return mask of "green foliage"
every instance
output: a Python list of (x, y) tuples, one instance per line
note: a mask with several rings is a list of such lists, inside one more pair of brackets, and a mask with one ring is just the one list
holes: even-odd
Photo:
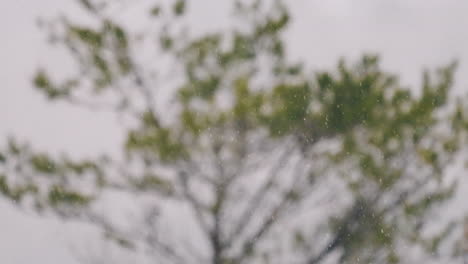
[(271, 17), (267, 18), (265, 22), (256, 28), (255, 33), (256, 36), (259, 37), (264, 35), (268, 35), (275, 34), (281, 30), (285, 28), (289, 21), (289, 14), (285, 12), (284, 12), (277, 18), (275, 18)]
[(423, 197), (413, 202), (405, 204), (405, 213), (409, 216), (420, 215), (427, 211), (429, 207), (434, 206), (434, 204), (442, 202), (451, 197), (455, 190), (456, 182), (447, 188), (442, 188), (425, 197)]
[(48, 157), (44, 154), (38, 154), (31, 157), (30, 161), (34, 169), (38, 171), (38, 172), (49, 173), (54, 173), (56, 169), (56, 166), (54, 162)]
[(158, 5), (154, 6), (150, 11), (150, 14), (153, 16), (159, 16), (161, 13), (161, 7)]
[(185, 11), (186, 1), (184, 0), (177, 0), (174, 4), (173, 8), (174, 14), (178, 16), (182, 15)]
[(365, 56), (355, 69), (349, 69), (342, 60), (338, 66), (338, 77), (334, 77), (328, 73), (321, 73), (317, 75), (318, 92), (318, 96), (324, 98), (323, 105), (324, 113), (320, 119), (321, 122), (330, 133), (342, 133), (362, 124), (371, 125), (382, 121), (381, 116), (375, 116), (380, 114), (379, 108), (384, 107), (384, 90), (390, 88), (394, 82), (393, 76), (383, 73), (378, 69), (377, 58)]
[(183, 144), (179, 143), (169, 129), (161, 128), (157, 128), (149, 131), (134, 131), (130, 133), (127, 140), (126, 147), (129, 151), (141, 150), (145, 150), (151, 154), (156, 154), (162, 161), (167, 162), (174, 161), (184, 156), (186, 152), (184, 148)]
[(206, 79), (193, 80), (189, 85), (185, 87), (180, 90), (180, 96), (183, 101), (188, 101), (195, 97), (200, 97), (203, 99), (212, 99), (215, 93), (219, 86), (219, 78), (211, 76)]
[(271, 102), (273, 108), (271, 116), (267, 117), (271, 133), (275, 135), (283, 135), (303, 124), (307, 117), (308, 108), (310, 103), (311, 95), (309, 84), (305, 83), (304, 84), (292, 85), (281, 84), (275, 87), (272, 92)]
[(235, 103), (233, 107), (233, 112), (234, 118), (237, 118), (239, 120), (243, 120), (250, 123), (254, 123), (257, 122), (261, 115), (261, 108), (264, 104), (265, 99), (265, 95), (260, 92), (254, 93), (249, 87), (249, 80), (244, 78), (239, 78), (234, 83)]
[[(339, 262), (400, 263), (404, 254), (395, 246), (403, 242), (435, 252), (449, 232), (429, 238), (413, 234), (420, 231), (420, 223), (429, 222), (428, 213), (452, 197), (456, 185), (447, 183), (444, 174), (448, 165), (461, 150), (468, 119), (461, 99), (452, 110), (451, 88), (456, 64), (451, 64), (436, 71), (424, 73), (420, 94), (403, 86), (396, 76), (381, 69), (378, 56), (365, 55), (353, 64), (341, 59), (335, 68), (310, 74), (304, 61), (289, 61), (287, 45), (282, 35), (292, 19), (286, 9), (278, 0), (268, 5), (261, 1), (247, 3), (236, 1), (236, 14), (247, 28), (237, 27), (192, 37), (187, 31), (177, 31), (187, 11), (187, 1), (172, 1), (167, 13), (163, 5), (153, 7), (148, 13), (157, 18), (156, 33), (134, 32), (99, 12), (102, 8), (90, 1), (79, 1), (98, 21), (96, 28), (77, 25), (66, 20), (62, 21), (65, 32), (61, 40), (81, 69), (75, 76), (54, 84), (44, 70), (39, 70), (33, 81), (35, 86), (50, 99), (62, 99), (71, 103), (92, 101), (108, 95), (120, 102), (109, 109), (131, 118), (123, 149), (129, 155), (122, 161), (111, 159), (112, 166), (101, 160), (87, 159), (77, 161), (36, 152), (12, 142), (0, 154), (0, 193), (15, 201), (28, 194), (42, 207), (50, 207), (61, 216), (65, 210), (83, 209), (106, 191), (121, 191), (136, 197), (140, 194), (162, 195), (161, 200), (189, 206), (194, 212), (194, 219), (213, 253), (213, 263), (245, 263), (274, 258), (279, 252), (263, 243), (266, 238), (277, 247), (283, 242), (273, 238), (276, 222), (293, 229), (281, 232), (294, 244), (289, 255), (309, 257), (304, 262), (319, 263), (326, 254), (335, 253), (340, 257)], [(291, 221), (289, 210), (308, 207), (319, 186), (339, 180), (344, 190), (334, 194), (337, 203), (344, 201), (349, 205), (325, 212), (322, 224), (327, 225), (330, 239), (322, 249), (306, 231), (309, 226)], [(153, 46), (165, 69), (174, 67), (178, 84), (171, 91), (170, 108), (159, 104), (159, 91), (173, 85), (158, 75), (146, 56), (149, 52), (137, 50), (134, 44), (144, 38), (156, 42)], [(112, 229), (112, 223), (100, 223), (107, 233), (107, 237), (122, 247), (129, 248), (145, 243), (149, 237), (125, 237)], [(91, 183), (95, 189), (92, 194), (84, 194), (74, 185), (74, 181)], [(179, 245), (163, 246), (163, 255), (178, 251)], [(255, 186), (258, 175), (264, 175), (265, 185)], [(18, 182), (9, 181), (11, 173), (21, 175)], [(244, 204), (254, 209), (238, 216)], [(313, 262), (312, 252), (319, 252), (317, 261)], [(34, 172), (34, 178), (24, 176), (25, 172)], [(284, 153), (284, 157), (275, 158), (274, 153)], [(451, 127), (449, 133), (439, 129)]]
[(141, 179), (135, 180), (134, 179), (133, 183), (137, 189), (145, 191), (155, 191), (158, 193), (164, 194), (166, 195), (170, 195), (174, 192), (172, 184), (168, 181), (156, 175), (149, 174), (145, 174)]
[(39, 70), (36, 75), (33, 81), (36, 88), (43, 92), (50, 99), (57, 99), (65, 97), (69, 95), (70, 90), (72, 86), (76, 85), (76, 82), (72, 82), (64, 83), (61, 87), (57, 87), (53, 85), (48, 76), (43, 70)]
[(49, 192), (48, 199), (52, 206), (56, 206), (65, 204), (70, 205), (85, 205), (89, 203), (92, 199), (92, 198), (79, 193), (74, 191), (66, 190), (62, 187), (57, 185), (53, 186)]
[(78, 38), (83, 42), (92, 46), (97, 49), (102, 47), (104, 41), (101, 32), (98, 32), (94, 30), (87, 28), (75, 26), (70, 26), (69, 30), (70, 34), (77, 37)]
[(24, 186), (14, 186), (10, 183), (7, 180), (7, 179), (6, 175), (1, 175), (0, 173), (0, 193), (4, 196), (14, 201), (18, 202), (22, 199), (25, 194), (30, 193), (37, 193), (37, 187), (33, 185), (29, 184)]

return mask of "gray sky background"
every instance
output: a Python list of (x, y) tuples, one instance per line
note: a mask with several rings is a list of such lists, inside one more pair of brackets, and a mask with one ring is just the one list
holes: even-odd
[[(401, 75), (403, 83), (410, 85), (418, 85), (422, 68), (433, 68), (457, 58), (460, 63), (456, 81), (456, 91), (468, 91), (468, 1), (457, 0), (325, 0), (298, 0), (289, 2), (293, 16), (293, 24), (287, 35), (292, 55), (297, 58), (304, 58), (313, 69), (332, 67), (339, 57), (355, 58), (364, 52), (380, 53), (384, 68)], [(73, 152), (76, 156), (118, 150), (118, 143), (122, 136), (116, 129), (116, 121), (111, 114), (86, 111), (59, 104), (49, 104), (31, 88), (31, 77), (35, 69), (42, 64), (66, 70), (67, 66), (61, 54), (46, 44), (44, 34), (39, 31), (35, 23), (37, 17), (52, 17), (61, 12), (80, 17), (72, 0), (1, 0), (0, 8), (0, 141), (8, 134), (33, 142), (37, 148), (55, 152), (60, 151)], [(17, 210), (7, 202), (0, 201), (0, 261), (7, 264), (46, 263), (76, 263), (69, 249), (73, 239), (78, 236), (83, 240), (83, 228), (78, 228), (73, 224), (65, 224), (53, 219), (41, 219)], [(211, 25), (224, 17), (223, 12), (214, 12), (217, 8), (224, 9), (229, 1), (202, 0), (197, 2), (194, 19), (201, 25)], [(466, 207), (456, 212), (468, 212)], [(462, 206), (459, 200), (455, 208)], [(188, 1), (193, 6), (195, 1)]]

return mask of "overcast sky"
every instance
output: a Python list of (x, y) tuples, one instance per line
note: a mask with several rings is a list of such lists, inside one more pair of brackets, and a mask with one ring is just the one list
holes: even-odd
[[(325, 68), (334, 65), (339, 57), (355, 58), (364, 52), (380, 53), (385, 68), (402, 76), (403, 83), (414, 85), (419, 83), (422, 68), (435, 68), (456, 58), (461, 62), (456, 81), (456, 91), (465, 91), (468, 87), (468, 1), (436, 0), (299, 0), (290, 2), (294, 20), (287, 37), (293, 56), (304, 58), (312, 68)], [(59, 104), (49, 105), (30, 85), (32, 73), (41, 63), (61, 68), (65, 62), (61, 55), (45, 43), (45, 38), (35, 24), (36, 17), (50, 17), (62, 12), (77, 16), (77, 11), (71, 0), (1, 0), (0, 8), (0, 141), (8, 134), (33, 142), (38, 148), (53, 151), (73, 151), (77, 156), (116, 150), (122, 135), (115, 131), (116, 121), (111, 114), (71, 109)], [(0, 200), (0, 261), (5, 264), (54, 263), (76, 263), (69, 249), (73, 239), (77, 234), (73, 225), (61, 223), (53, 219), (39, 219), (30, 214), (20, 212), (6, 202)], [(197, 22), (201, 25), (211, 25), (223, 18), (222, 12), (212, 12), (218, 8), (223, 8), (229, 1), (211, 0), (198, 0), (196, 9)]]

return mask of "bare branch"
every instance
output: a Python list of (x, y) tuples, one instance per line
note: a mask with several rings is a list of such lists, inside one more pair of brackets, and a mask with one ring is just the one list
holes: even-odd
[(304, 175), (303, 170), (304, 164), (302, 159), (297, 161), (296, 165), (292, 173), (293, 181), (290, 188), (284, 193), (282, 198), (280, 202), (268, 213), (265, 219), (258, 229), (250, 237), (245, 240), (246, 241), (243, 246), (241, 254), (236, 258), (235, 263), (242, 263), (248, 255), (269, 231), (272, 228), (273, 224), (277, 222), (285, 212), (287, 208), (296, 198), (296, 192), (300, 186), (298, 186), (300, 180), (302, 175)]
[(234, 243), (237, 238), (243, 233), (245, 229), (252, 219), (264, 198), (266, 194), (270, 189), (274, 182), (280, 174), (281, 170), (289, 159), (294, 149), (293, 147), (290, 147), (282, 154), (275, 164), (271, 169), (269, 173), (271, 175), (269, 178), (255, 194), (249, 202), (247, 207), (239, 219), (239, 221), (233, 230), (231, 235), (229, 236), (228, 243), (230, 244)]
[[(344, 241), (344, 236), (347, 234), (345, 233), (350, 231), (348, 227), (353, 223), (358, 223), (359, 225), (360, 220), (364, 215), (362, 211), (363, 206), (361, 206), (359, 201), (356, 201), (354, 207), (349, 211), (351, 215), (345, 216), (345, 220), (331, 241), (314, 257), (310, 258), (307, 262), (309, 264), (317, 264), (338, 247), (343, 245)], [(416, 182), (412, 187), (404, 190), (400, 193), (394, 201), (381, 210), (377, 215), (388, 215), (391, 210), (398, 209), (400, 205), (407, 201), (410, 194), (414, 194), (417, 190), (421, 189), (428, 184), (431, 178), (428, 177)], [(368, 206), (374, 207), (381, 199), (386, 192), (378, 192), (376, 196), (372, 200)]]
[(204, 234), (207, 238), (209, 238), (211, 233), (210, 228), (204, 217), (204, 211), (206, 210), (204, 206), (194, 197), (189, 188), (188, 183), (188, 178), (187, 180), (188, 175), (184, 172), (186, 171), (182, 171), (177, 174), (178, 176), (179, 182), (181, 183), (183, 194), (187, 200), (192, 209), (194, 213), (198, 223)]

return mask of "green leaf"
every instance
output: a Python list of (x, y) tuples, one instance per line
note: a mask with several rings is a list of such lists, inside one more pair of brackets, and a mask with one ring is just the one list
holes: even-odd
[(54, 161), (44, 154), (36, 154), (38, 155), (33, 155), (30, 160), (31, 164), (32, 164), (33, 168), (39, 172), (46, 173), (50, 174), (56, 172), (57, 166)]
[(103, 37), (101, 33), (96, 31), (89, 28), (80, 27), (76, 26), (70, 26), (69, 29), (70, 34), (77, 37), (78, 39), (94, 48), (98, 48), (102, 47), (103, 43)]
[(154, 6), (153, 8), (151, 8), (150, 13), (152, 16), (156, 16), (155, 17), (160, 15), (162, 10), (160, 6), (158, 5)]
[(173, 7), (173, 11), (176, 16), (179, 16), (183, 14), (185, 10), (186, 6), (186, 1), (184, 0), (176, 0), (176, 1)]
[(56, 185), (51, 188), (48, 195), (49, 201), (53, 206), (57, 206), (62, 204), (77, 205), (84, 205), (88, 204), (91, 200), (91, 197), (87, 196), (84, 195), (74, 191), (69, 190), (65, 190), (62, 186)]
[(161, 193), (165, 195), (169, 195), (173, 193), (173, 188), (172, 184), (168, 181), (156, 175), (152, 174), (147, 174), (141, 179), (137, 180), (134, 182), (134, 186), (139, 189), (145, 191), (156, 191)]

